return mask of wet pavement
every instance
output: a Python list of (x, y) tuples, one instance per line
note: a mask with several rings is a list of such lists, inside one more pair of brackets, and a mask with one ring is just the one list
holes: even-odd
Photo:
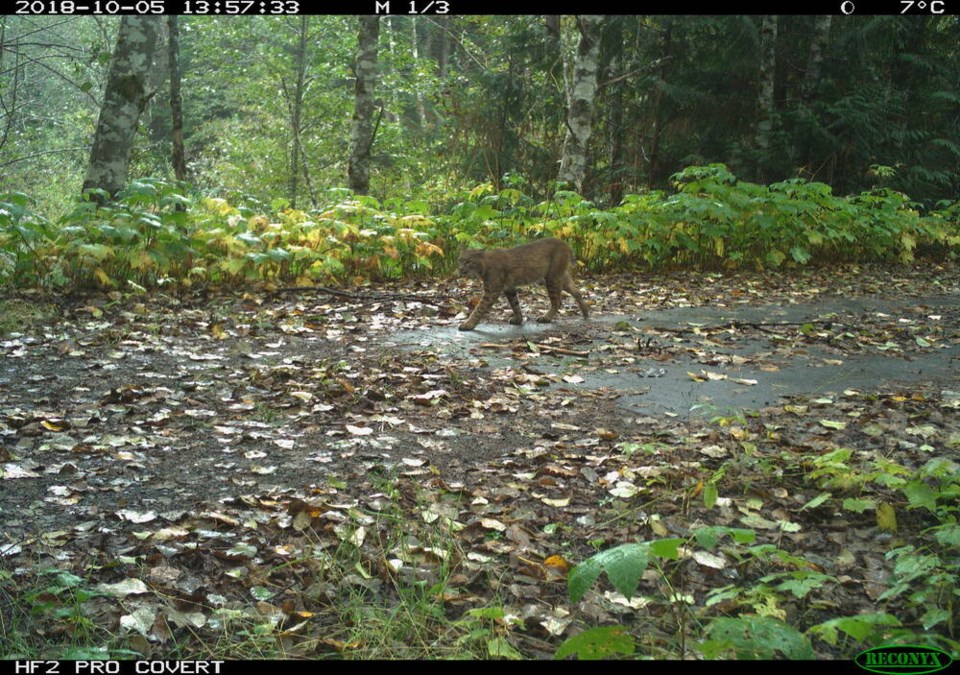
[[(713, 415), (752, 410), (785, 403), (792, 396), (831, 396), (849, 389), (865, 391), (930, 383), (947, 390), (960, 390), (960, 294), (947, 294), (920, 298), (856, 297), (786, 305), (723, 307), (691, 307), (649, 311), (638, 317), (597, 316), (584, 323), (568, 312), (551, 325), (529, 321), (519, 327), (506, 324), (498, 317), (470, 332), (460, 332), (455, 326), (395, 333), (387, 343), (405, 349), (432, 349), (452, 358), (480, 361), (492, 368), (518, 367), (509, 347), (567, 330), (578, 335), (576, 343), (563, 346), (591, 353), (587, 358), (569, 357), (536, 360), (536, 371), (578, 375), (576, 382), (560, 381), (557, 386), (616, 389), (621, 406), (636, 414)], [(906, 338), (895, 342), (862, 341), (860, 328), (875, 325), (902, 327)], [(823, 340), (803, 340), (802, 330), (828, 336)], [(648, 341), (655, 345), (648, 355), (634, 346)], [(942, 338), (925, 340), (930, 328)], [(666, 348), (666, 356), (654, 353), (657, 345)], [(605, 358), (616, 350), (619, 358)], [(634, 345), (633, 356), (626, 346)]]

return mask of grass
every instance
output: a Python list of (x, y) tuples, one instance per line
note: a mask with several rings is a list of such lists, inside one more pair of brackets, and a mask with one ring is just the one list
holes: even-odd
[(48, 325), (56, 320), (56, 307), (52, 304), (36, 302), (30, 302), (18, 299), (0, 300), (0, 337), (4, 337), (12, 333), (19, 333), (28, 331), (37, 326)]

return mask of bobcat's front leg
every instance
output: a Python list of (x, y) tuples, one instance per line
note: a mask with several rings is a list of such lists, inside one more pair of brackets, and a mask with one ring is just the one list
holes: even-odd
[(479, 322), (487, 313), (495, 302), (498, 293), (490, 293), (485, 290), (482, 298), (468, 318), (459, 326), (459, 330), (464, 331), (473, 330)]
[(504, 294), (512, 310), (514, 315), (509, 322), (514, 325), (521, 325), (523, 322), (523, 318), (519, 302), (518, 293), (516, 289), (505, 289)]

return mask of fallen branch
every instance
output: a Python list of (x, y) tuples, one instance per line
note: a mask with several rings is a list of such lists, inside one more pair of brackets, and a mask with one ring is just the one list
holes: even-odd
[(813, 325), (821, 325), (827, 328), (841, 324), (834, 320), (813, 320), (794, 322), (750, 322), (734, 320), (728, 323), (710, 326), (699, 326), (688, 328), (650, 327), (650, 330), (679, 334), (699, 332), (709, 332), (727, 329), (752, 328), (766, 332), (771, 328)]
[(586, 358), (590, 356), (590, 351), (581, 351), (539, 343), (527, 341), (523, 343), (516, 342), (512, 343), (482, 343), (476, 346), (481, 348), (490, 349), (507, 349), (514, 350), (521, 349), (525, 346), (544, 353), (548, 353)]
[(529, 343), (533, 346), (542, 351), (549, 353), (554, 353), (564, 355), (575, 356), (585, 358), (589, 357), (590, 353), (589, 351), (581, 351), (537, 343)]
[(293, 286), (274, 289), (270, 293), (275, 294), (297, 292), (307, 292), (322, 293), (347, 299), (362, 301), (384, 301), (403, 300), (414, 301), (435, 306), (440, 306), (444, 304), (415, 294), (407, 293), (358, 293), (341, 290), (326, 286)]

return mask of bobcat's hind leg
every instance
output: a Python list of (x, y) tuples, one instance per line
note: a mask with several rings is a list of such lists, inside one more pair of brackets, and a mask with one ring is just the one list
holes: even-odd
[(565, 273), (563, 281), (563, 289), (574, 298), (581, 311), (583, 318), (589, 318), (589, 311), (587, 305), (578, 289), (574, 285), (569, 273)]
[(555, 318), (559, 310), (561, 303), (562, 282), (559, 280), (553, 280), (547, 279), (545, 282), (550, 301), (550, 308), (548, 312), (537, 320), (540, 323), (549, 323)]

